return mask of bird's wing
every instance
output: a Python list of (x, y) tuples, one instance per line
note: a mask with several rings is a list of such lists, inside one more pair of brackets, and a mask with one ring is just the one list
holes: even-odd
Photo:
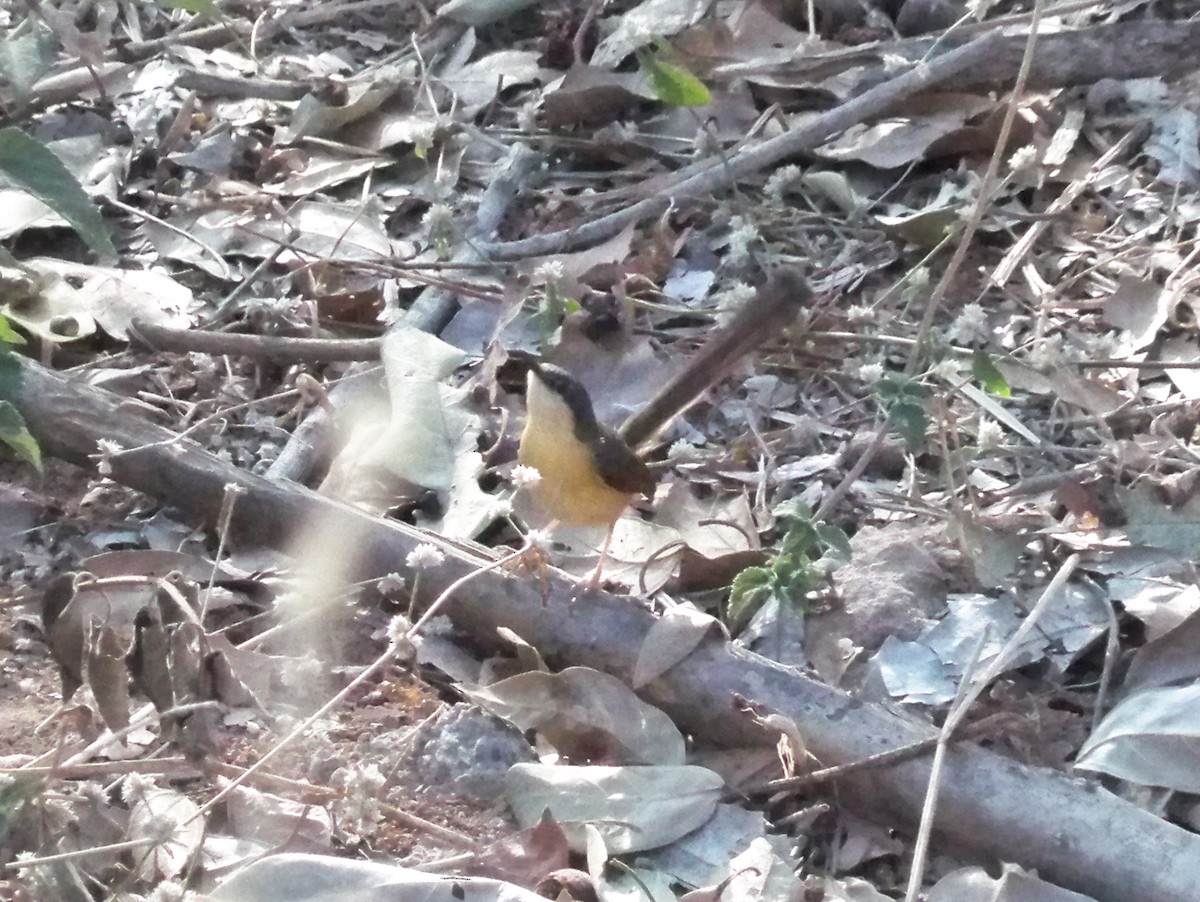
[(620, 491), (652, 498), (654, 494), (656, 483), (653, 475), (646, 465), (615, 431), (607, 427), (601, 426), (599, 439), (594, 446), (594, 454), (597, 468), (605, 483)]

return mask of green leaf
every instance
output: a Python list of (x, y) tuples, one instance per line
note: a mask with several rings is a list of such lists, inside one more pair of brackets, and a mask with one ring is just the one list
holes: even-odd
[(877, 384), (876, 389), (882, 407), (888, 414), (899, 434), (910, 448), (919, 446), (923, 443), (927, 434), (927, 422), (924, 401), (924, 393), (920, 385), (914, 381), (894, 374), (888, 374)]
[(684, 68), (665, 61), (660, 56), (643, 50), (637, 54), (651, 90), (661, 101), (674, 106), (697, 106), (711, 103), (711, 94), (703, 83)]
[(17, 357), (9, 348), (0, 348), (0, 401), (14, 398), (21, 384), (23, 374)]
[(823, 524), (816, 527), (817, 535), (822, 545), (836, 558), (848, 560), (853, 556), (850, 541), (844, 530), (836, 526)]
[(974, 377), (989, 393), (1006, 398), (1011, 397), (1011, 390), (1001, 371), (997, 368), (989, 355), (981, 349), (976, 349), (973, 354), (972, 365), (972, 373)]
[(0, 171), (9, 182), (28, 191), (69, 222), (97, 254), (113, 257), (116, 252), (100, 212), (77, 181), (58, 158), (41, 143), (15, 127), (0, 128)]
[(808, 594), (813, 585), (810, 567), (806, 566), (793, 572), (791, 579), (779, 583), (776, 588), (777, 593), (783, 601), (790, 605), (799, 613), (805, 613), (808, 609)]
[(731, 624), (740, 624), (748, 621), (770, 596), (775, 577), (771, 567), (756, 566), (744, 569), (734, 578), (726, 608), (726, 621)]
[(776, 505), (772, 510), (772, 514), (778, 519), (789, 519), (812, 520), (812, 508), (799, 498), (790, 498)]
[(791, 558), (809, 557), (817, 550), (819, 543), (818, 533), (810, 519), (795, 519), (790, 521), (781, 545), (781, 555)]
[(31, 464), (40, 472), (42, 468), (40, 447), (29, 432), (19, 411), (9, 401), (0, 401), (0, 441), (7, 445), (21, 459)]
[(220, 17), (221, 11), (213, 0), (155, 0), (159, 5), (166, 8), (184, 11), (214, 18)]
[(890, 409), (889, 413), (898, 433), (910, 448), (918, 447), (924, 442), (928, 431), (928, 424), (924, 408), (919, 405), (906, 403), (897, 405)]
[(0, 342), (15, 345), (22, 345), (26, 343), (24, 337), (14, 330), (8, 320), (2, 315), (0, 315)]

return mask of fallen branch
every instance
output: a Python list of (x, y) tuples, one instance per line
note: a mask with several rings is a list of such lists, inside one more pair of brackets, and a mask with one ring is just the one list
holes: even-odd
[(882, 114), (915, 95), (959, 76), (981, 62), (998, 43), (997, 35), (985, 35), (965, 46), (955, 49), (869, 90), (829, 111), (816, 116), (790, 131), (745, 150), (727, 159), (724, 155), (706, 160), (673, 174), (668, 185), (655, 184), (651, 196), (620, 210), (578, 227), (509, 242), (484, 245), (483, 250), (491, 259), (514, 259), (562, 252), (599, 243), (615, 235), (628, 225), (658, 215), (668, 208), (673, 200), (682, 196), (705, 196), (753, 173), (767, 169), (801, 152), (818, 146), (837, 134), (869, 118)]
[(130, 332), (132, 342), (151, 350), (161, 351), (196, 352), (215, 355), (233, 355), (280, 362), (319, 362), (379, 360), (381, 343), (379, 338), (355, 339), (314, 338), (205, 331), (193, 329), (180, 329), (139, 321)]
[[(1200, 67), (1200, 19), (1188, 21), (1148, 21), (1113, 23), (1038, 35), (1038, 50), (1029, 74), (1028, 88), (1034, 90), (1091, 84), (1103, 79), (1125, 80), (1144, 77), (1173, 78)], [(955, 81), (955, 90), (1009, 86), (1015, 80), (1021, 63), (1026, 35), (1020, 32), (1004, 35), (991, 53)], [(939, 38), (920, 38), (843, 51), (846, 56), (856, 52), (893, 53), (911, 60), (922, 59)], [(813, 58), (812, 63), (828, 62), (835, 54)], [(975, 29), (995, 29), (995, 23), (983, 22)]]
[[(418, 543), (434, 542), (447, 554), (444, 565), (422, 571), (422, 583), (431, 598), (490, 559), (407, 525), (378, 519), (294, 485), (277, 483), (235, 468), (187, 440), (162, 445), (174, 434), (141, 418), (127, 401), (20, 359), (6, 396), (19, 410), (46, 453), (86, 465), (103, 438), (135, 450), (110, 458), (113, 479), (185, 509), (191, 516), (211, 524), (217, 521), (226, 484), (246, 489), (233, 514), (232, 535), (280, 548), (308, 524), (318, 524), (326, 534), (344, 536), (357, 554), (348, 578), (406, 572), (405, 558)], [(935, 837), (948, 848), (1036, 868), (1043, 877), (1105, 902), (1152, 898), (1158, 902), (1193, 902), (1200, 882), (1200, 838), (1092, 785), (1051, 770), (1028, 767), (980, 749), (961, 745), (946, 753)], [(736, 693), (794, 720), (812, 753), (829, 767), (930, 738), (933, 728), (855, 699), (791, 670), (734, 647), (714, 633), (643, 692), (698, 740), (725, 745), (771, 743), (775, 739), (740, 715), (733, 701)], [(446, 604), (446, 612), (460, 628), (483, 642), (494, 642), (500, 626), (517, 632), (557, 665), (584, 664), (628, 680), (654, 615), (636, 601), (596, 591), (580, 595), (576, 582), (553, 572), (546, 583), (496, 571), (484, 574)], [(916, 827), (930, 773), (930, 763), (920, 759), (845, 774), (838, 782), (838, 800), (864, 816), (909, 828)]]

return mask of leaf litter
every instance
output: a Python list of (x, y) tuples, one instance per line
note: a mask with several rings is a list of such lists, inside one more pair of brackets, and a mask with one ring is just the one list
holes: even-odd
[[(100, 5), (79, 17), (4, 12), (5, 176), (4, 344), (34, 340), (44, 360), (119, 393), (242, 468), (325, 485), (340, 498), (465, 541), (511, 544), (537, 519), (511, 476), (522, 360), (538, 354), (575, 372), (610, 423), (638, 409), (776, 265), (798, 265), (817, 289), (815, 302), (655, 440), (659, 496), (619, 521), (609, 576), (666, 612), (638, 655), (635, 683), (648, 687), (714, 630), (866, 699), (902, 700), (915, 717), (938, 720), (980, 648), (984, 665), (1018, 627), (1066, 554), (1082, 554), (1080, 573), (979, 704), (979, 715), (1020, 714), (1024, 727), (988, 740), (1016, 758), (1110, 776), (1128, 797), (1159, 786), (1183, 809), (1196, 790), (1195, 653), (1195, 330), (1196, 116), (1187, 77), (1094, 78), (1084, 97), (1058, 87), (1013, 97), (956, 85), (899, 100), (884, 116), (848, 124), (801, 159), (739, 174), (735, 190), (677, 191), (681, 173), (703, 161), (712, 171), (887, 77), (913, 49), (904, 39), (850, 50), (858, 7), (818, 2), (816, 23), (788, 5), (655, 1), (549, 7), (454, 0), (429, 21), (415, 7), (361, 3), (330, 12), (259, 3), (267, 19), (200, 5)], [(4, 858), (30, 856), (0, 887), (99, 884), (142, 896), (186, 885), (213, 898), (383, 898), (375, 893), (525, 895), (572, 863), (601, 897), (718, 898), (898, 898), (908, 874), (909, 849), (818, 789), (750, 809), (735, 802), (750, 769), (785, 765), (753, 748), (716, 755), (610, 676), (580, 666), (549, 671), (535, 648), (515, 656), (462, 646), (442, 620), (414, 648), (415, 661), (456, 659), (460, 682), (404, 662), (275, 758), (265, 785), (237, 787), (213, 810), (204, 802), (370, 661), (421, 589), (421, 568), (350, 585), (341, 574), (355, 537), (315, 539), (301, 568), (281, 553), (198, 541), (185, 519), (104, 480), (105, 461), (129, 449), (98, 448), (99, 476), (41, 481), (4, 463), (30, 490), (1, 548), (14, 602), (4, 608), (6, 706), (45, 700), (51, 659), (64, 681), (55, 773), (42, 773), (51, 733), (14, 736), (6, 759)], [(276, 336), (358, 337), (435, 303), (437, 291), (460, 299), (441, 343), (417, 330), (390, 329), (382, 349), (386, 400), (351, 419), (338, 391), (378, 373), (334, 363), (273, 363), (127, 344), (139, 323)], [(1001, 878), (949, 862), (924, 878), (928, 898), (1084, 898), (1007, 865)], [(368, 849), (422, 868), (488, 834), (511, 846), (502, 881), (444, 876), (328, 855)], [(533, 252), (502, 266), (477, 250), (573, 229), (655, 196), (671, 202), (570, 252)], [(929, 298), (982, 190), (990, 191), (969, 256), (926, 327)], [(586, 574), (604, 536), (556, 533), (551, 563)], [(318, 408), (342, 430), (340, 458), (295, 451)], [(538, 170), (490, 210), (519, 143), (538, 154)], [(12, 406), (0, 409), (0, 440), (30, 460), (32, 440)], [(1019, 109), (995, 182), (982, 177), (1011, 102)], [(64, 106), (47, 72), (84, 77)], [(534, 837), (559, 823), (575, 852)], [(923, 15), (910, 0), (896, 24), (906, 34)], [(1064, 14), (1068, 30), (1091, 22), (1087, 12)]]

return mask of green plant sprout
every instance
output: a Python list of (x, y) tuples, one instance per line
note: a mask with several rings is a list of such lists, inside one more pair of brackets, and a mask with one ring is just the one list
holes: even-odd
[(850, 553), (849, 539), (839, 527), (814, 523), (811, 510), (801, 501), (792, 499), (775, 510), (775, 516), (786, 527), (778, 549), (766, 564), (743, 569), (734, 579), (725, 611), (726, 624), (732, 629), (740, 629), (770, 600), (775, 599), (801, 613), (806, 612), (808, 595), (822, 583), (823, 576), (814, 563), (827, 554), (848, 558)]

